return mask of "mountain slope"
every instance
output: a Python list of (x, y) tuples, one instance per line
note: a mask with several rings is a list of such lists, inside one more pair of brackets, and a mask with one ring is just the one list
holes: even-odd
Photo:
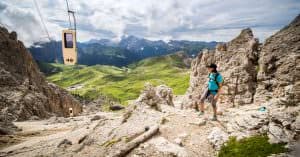
[(166, 84), (174, 89), (174, 94), (184, 94), (188, 86), (189, 79), (188, 60), (187, 56), (183, 53), (174, 54), (165, 56), (146, 59), (131, 65), (127, 68), (121, 68), (110, 66), (101, 65), (89, 66), (65, 66), (58, 64), (50, 64), (50, 65), (62, 70), (60, 72), (48, 77), (48, 80), (64, 88), (72, 86), (76, 87), (78, 89), (71, 89), (72, 93), (78, 94), (89, 99), (94, 99), (101, 95), (105, 95), (124, 103), (128, 100), (136, 99), (143, 87), (145, 82), (150, 82), (156, 85), (161, 84)]
[(0, 27), (0, 134), (6, 133), (1, 131), (3, 126), (5, 128), (9, 122), (13, 121), (30, 119), (33, 116), (41, 118), (46, 118), (53, 115), (64, 116), (69, 116), (69, 108), (73, 108), (74, 115), (78, 115), (82, 110), (82, 108), (78, 101), (77, 101), (65, 91), (53, 84), (48, 83), (40, 72), (37, 65), (30, 54), (26, 49), (22, 42), (17, 40), (17, 36), (16, 32), (9, 33), (6, 28)]

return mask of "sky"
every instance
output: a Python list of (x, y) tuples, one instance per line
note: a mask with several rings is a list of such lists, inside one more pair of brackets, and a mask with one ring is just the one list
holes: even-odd
[[(205, 41), (229, 41), (239, 34), (242, 29), (249, 27), (253, 30), (254, 34), (262, 42), (268, 37), (286, 25), (300, 13), (300, 0), (200, 0), (69, 0), (70, 9), (76, 12), (78, 35), (78, 40), (82, 42), (92, 39), (110, 39), (118, 42), (123, 36), (131, 35), (152, 40), (182, 40)], [(19, 39), (23, 41), (27, 46), (35, 42), (47, 40), (46, 30), (44, 29), (33, 0), (0, 0), (0, 25), (7, 27), (10, 30), (15, 30), (18, 34)], [(69, 27), (68, 17), (65, 0), (36, 0), (42, 14), (43, 19), (50, 36), (54, 40), (61, 40), (61, 31)]]

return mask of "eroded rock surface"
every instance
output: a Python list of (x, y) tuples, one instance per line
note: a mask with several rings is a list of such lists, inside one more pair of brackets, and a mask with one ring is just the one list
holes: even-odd
[(253, 34), (250, 28), (242, 30), (240, 34), (234, 39), (228, 43), (218, 44), (215, 50), (205, 50), (197, 56), (197, 58), (193, 60), (192, 65), (192, 70), (190, 80), (190, 86), (188, 94), (190, 94), (191, 102), (197, 101), (201, 95), (201, 93), (207, 85), (206, 83), (208, 79), (208, 72), (206, 66), (212, 63), (216, 63), (218, 65), (218, 69), (224, 78), (223, 95), (224, 96), (220, 97), (219, 103), (230, 105), (240, 105), (249, 104), (253, 102), (253, 95), (255, 94), (256, 82), (256, 70), (257, 66), (258, 52), (259, 44), (258, 39), (254, 38)]
[[(300, 96), (300, 28), (300, 14), (287, 26), (266, 40), (263, 45), (259, 44), (258, 39), (254, 38), (252, 31), (249, 29), (242, 30), (239, 36), (227, 43), (218, 44), (215, 50), (206, 50), (199, 54), (192, 62), (192, 69), (189, 90), (183, 100), (186, 108), (193, 107), (198, 103), (201, 92), (206, 85), (208, 74), (205, 66), (211, 63), (216, 63), (220, 72), (224, 78), (224, 85), (222, 91), (222, 95), (218, 102), (219, 108), (224, 108), (224, 118), (219, 120), (224, 124), (223, 131), (230, 136), (235, 136), (239, 139), (257, 134), (267, 134), (271, 143), (288, 143), (287, 147), (292, 148), (299, 140), (299, 134)], [(215, 142), (211, 142), (215, 146), (220, 146)]]
[(264, 44), (260, 53), (259, 60), (259, 66), (257, 78), (258, 82), (255, 97), (255, 102), (258, 103), (265, 102), (272, 98), (281, 98), (284, 104), (291, 106), (295, 106), (299, 105), (300, 99), (300, 14), (287, 26), (266, 40)]
[(166, 86), (167, 85), (162, 85), (155, 87), (151, 84), (146, 82), (145, 87), (141, 94), (137, 100), (137, 103), (145, 104), (151, 107), (151, 108), (155, 108), (156, 110), (161, 111), (161, 104), (166, 104), (172, 106), (174, 106), (173, 100), (173, 96), (172, 89)]

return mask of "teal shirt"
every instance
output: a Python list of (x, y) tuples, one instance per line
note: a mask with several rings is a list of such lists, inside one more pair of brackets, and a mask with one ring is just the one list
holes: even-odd
[[(219, 88), (216, 82), (214, 81), (216, 73), (210, 73), (209, 75), (208, 90), (218, 90)], [(223, 81), (223, 79), (220, 73), (219, 73), (216, 79), (216, 80), (220, 85)], [(213, 92), (211, 93), (215, 95), (217, 92)]]

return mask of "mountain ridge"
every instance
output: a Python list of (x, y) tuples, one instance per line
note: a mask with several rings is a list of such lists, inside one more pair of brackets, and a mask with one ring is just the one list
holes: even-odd
[[(194, 56), (200, 51), (205, 48), (210, 49), (214, 48), (218, 42), (189, 41), (183, 40), (178, 41), (176, 40), (171, 40), (167, 42), (161, 40), (153, 41), (133, 36), (128, 36), (123, 38), (120, 42), (116, 43), (108, 39), (92, 40), (85, 42), (78, 42), (78, 64), (91, 65), (99, 64), (106, 65), (112, 65), (120, 67), (128, 65), (132, 63), (146, 58), (170, 54), (179, 51), (183, 51), (187, 52), (190, 56)], [(62, 64), (62, 54), (61, 45), (60, 41), (51, 41), (53, 42), (36, 43), (28, 48), (34, 58), (38, 61), (52, 63), (57, 61)]]

